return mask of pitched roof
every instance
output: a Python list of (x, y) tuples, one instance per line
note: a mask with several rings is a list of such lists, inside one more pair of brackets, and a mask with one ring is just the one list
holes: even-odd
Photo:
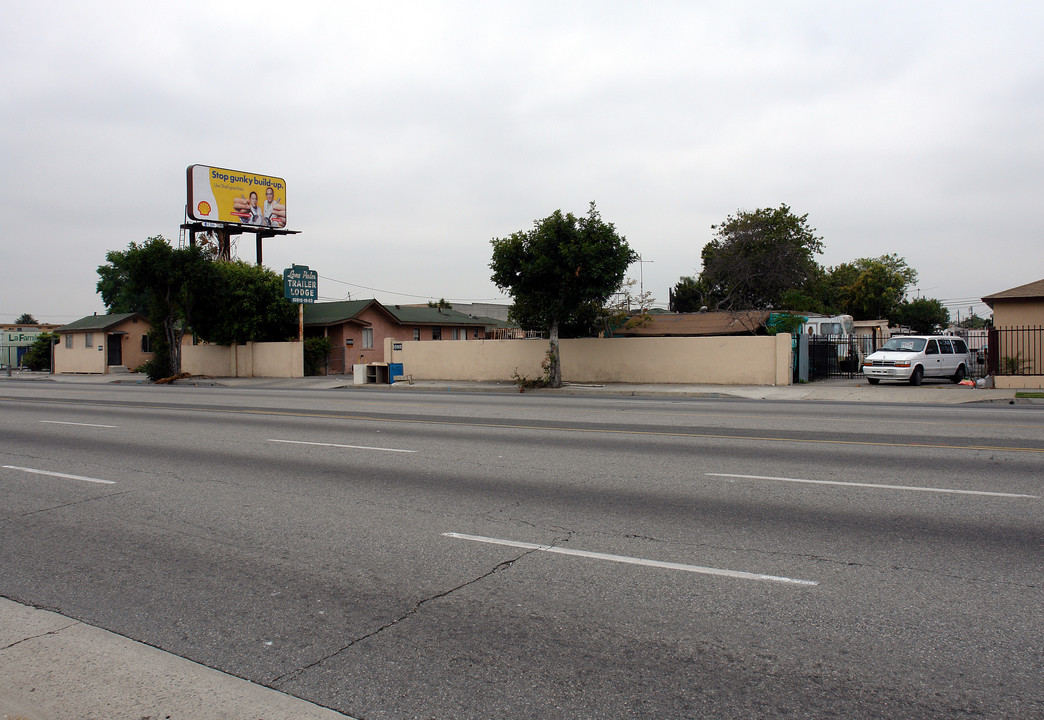
[(424, 306), (409, 306), (394, 305), (385, 307), (397, 320), (402, 325), (457, 325), (500, 326), (503, 322), (490, 318), (474, 317), (449, 308), (435, 308)]
[(1035, 299), (1044, 298), (1044, 279), (1029, 283), (983, 297), (981, 300), (992, 308), (994, 300), (1003, 299)]
[[(318, 325), (322, 326), (342, 323), (355, 320), (361, 312), (372, 305), (382, 306), (375, 299), (365, 299), (361, 300), (316, 303), (304, 304), (304, 325)], [(357, 321), (368, 326), (366, 321)]]
[(642, 327), (614, 329), (613, 334), (619, 336), (649, 336), (656, 337), (749, 334), (766, 324), (771, 313), (767, 311), (744, 311), (740, 312), (718, 312), (650, 314), (648, 323)]
[(379, 312), (383, 312), (400, 325), (421, 325), (503, 327), (508, 324), (494, 318), (471, 316), (452, 309), (417, 306), (384, 305), (374, 299), (316, 303), (304, 304), (304, 321), (306, 326), (326, 326), (352, 322), (366, 326), (371, 324), (358, 317), (363, 311), (372, 306)]
[(65, 325), (59, 328), (59, 333), (63, 332), (80, 331), (102, 331), (123, 322), (128, 319), (135, 317), (147, 320), (143, 314), (136, 312), (131, 313), (96, 315), (88, 316)]

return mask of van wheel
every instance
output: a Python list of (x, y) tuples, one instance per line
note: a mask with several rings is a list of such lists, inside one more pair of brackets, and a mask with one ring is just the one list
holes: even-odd
[(872, 385), (876, 385), (880, 382), (880, 378), (867, 378), (868, 383)]
[(921, 366), (917, 366), (913, 371), (909, 379), (910, 385), (914, 386), (918, 386), (921, 384), (923, 377), (923, 369)]
[(966, 376), (966, 368), (962, 363), (958, 368), (955, 374), (951, 377), (951, 381), (955, 384), (958, 384), (964, 380)]

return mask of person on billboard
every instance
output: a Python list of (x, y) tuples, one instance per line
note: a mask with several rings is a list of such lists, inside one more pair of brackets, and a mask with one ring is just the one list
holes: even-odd
[(269, 187), (266, 190), (266, 199), (263, 210), (264, 224), (275, 227), (283, 227), (285, 224), (285, 205), (275, 201), (274, 192), (273, 188)]
[(258, 225), (265, 224), (261, 210), (258, 206), (258, 196), (255, 191), (251, 191), (249, 195), (249, 217), (246, 221), (247, 224)]

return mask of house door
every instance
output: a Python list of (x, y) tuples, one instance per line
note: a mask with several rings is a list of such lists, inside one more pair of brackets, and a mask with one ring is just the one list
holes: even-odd
[(110, 366), (119, 366), (123, 364), (122, 357), (122, 339), (125, 335), (121, 334), (110, 334), (107, 336), (108, 356), (108, 360), (107, 364)]

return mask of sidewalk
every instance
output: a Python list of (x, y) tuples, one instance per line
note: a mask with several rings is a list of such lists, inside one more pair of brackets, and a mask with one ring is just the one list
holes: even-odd
[(99, 720), (161, 718), (175, 720), (344, 720), (347, 716), (233, 676), (69, 618), (0, 598), (0, 715), (0, 720)]
[[(688, 384), (622, 383), (597, 384), (569, 383), (559, 390), (546, 389), (526, 390), (525, 393), (588, 396), (623, 396), (733, 398), (792, 401), (802, 401), (948, 404), (993, 403), (1043, 404), (1044, 400), (1017, 398), (1015, 389), (985, 389), (956, 385), (946, 381), (928, 380), (919, 387), (893, 383), (872, 386), (862, 379), (831, 379), (786, 386), (756, 386)], [(401, 381), (391, 385), (355, 385), (351, 376), (338, 375), (297, 378), (224, 378), (196, 377), (175, 381), (176, 386), (244, 388), (284, 390), (338, 390), (360, 392), (397, 391), (443, 391), (519, 393), (518, 386), (510, 381), (493, 382), (419, 380), (412, 383)], [(148, 385), (147, 378), (134, 374), (104, 375), (51, 375), (44, 373), (15, 373), (10, 379), (0, 374), (0, 381), (48, 381), (66, 383), (104, 384), (108, 383)]]

